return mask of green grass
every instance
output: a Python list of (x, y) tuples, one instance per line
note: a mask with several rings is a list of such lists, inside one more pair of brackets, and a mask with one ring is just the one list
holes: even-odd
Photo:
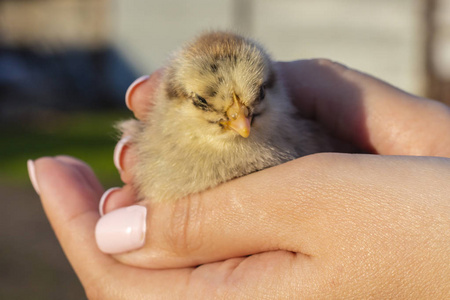
[(119, 120), (129, 118), (131, 113), (123, 111), (116, 111), (112, 112), (96, 113), (88, 112), (47, 114), (32, 121), (23, 122), (19, 125), (1, 126), (0, 133), (1, 146), (0, 151), (0, 182), (17, 186), (29, 185), (26, 164), (27, 159), (35, 159), (43, 156), (70, 155), (81, 159), (89, 164), (105, 186), (120, 184), (119, 176), (113, 164), (113, 150), (117, 140), (117, 134), (112, 125)]

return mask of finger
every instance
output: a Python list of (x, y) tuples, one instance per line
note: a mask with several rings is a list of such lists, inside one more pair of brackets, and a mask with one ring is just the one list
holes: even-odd
[(120, 174), (122, 182), (130, 185), (133, 181), (133, 176), (131, 170), (132, 166), (136, 163), (136, 157), (135, 149), (132, 144), (130, 136), (125, 134), (122, 138), (117, 144), (114, 150), (113, 160), (116, 167)]
[[(115, 254), (115, 258), (126, 264), (149, 268), (174, 268), (194, 266), (206, 263), (263, 252), (277, 250), (286, 250), (311, 256), (313, 252), (306, 242), (312, 228), (308, 226), (312, 217), (305, 218), (306, 210), (314, 207), (314, 203), (307, 203), (312, 199), (297, 199), (299, 192), (291, 187), (298, 187), (300, 182), (312, 185), (317, 181), (305, 170), (300, 169), (295, 177), (292, 172), (296, 170), (295, 161), (236, 179), (199, 194), (189, 196), (174, 203), (151, 203), (144, 201), (147, 208), (146, 242), (143, 248), (123, 254)], [(307, 222), (305, 227), (298, 223), (299, 219)], [(311, 186), (305, 189), (309, 191), (318, 188)], [(108, 223), (119, 223), (116, 219)], [(293, 174), (286, 178), (286, 173)], [(288, 241), (283, 237), (289, 237)]]
[[(96, 282), (92, 282), (88, 291), (88, 299), (256, 299), (263, 298), (269, 295), (282, 295), (287, 298), (309, 298), (322, 290), (318, 285), (317, 274), (317, 264), (313, 264), (302, 257), (285, 251), (276, 251), (274, 252), (263, 253), (244, 258), (236, 258), (204, 265), (194, 268), (155, 270), (136, 268), (129, 268), (120, 274), (113, 269), (111, 273)], [(304, 272), (309, 269), (313, 272)]]
[(410, 95), (381, 81), (370, 76), (327, 60), (305, 60), (278, 64), (282, 78), (288, 88), (295, 104), (305, 116), (316, 119), (337, 136), (355, 144), (365, 150), (388, 155), (416, 155), (449, 156), (450, 135), (444, 133), (450, 131), (450, 111), (448, 107), (440, 103)]
[[(326, 256), (330, 250), (343, 244), (344, 239), (353, 239), (367, 229), (367, 234), (374, 231), (380, 234), (380, 240), (389, 235), (390, 226), (401, 214), (401, 220), (415, 220), (429, 203), (415, 200), (405, 205), (403, 201), (417, 198), (418, 190), (424, 198), (436, 198), (434, 192), (440, 189), (443, 181), (450, 180), (449, 161), (444, 159), (429, 160), (420, 158), (360, 155), (320, 154), (302, 158), (228, 182), (213, 189), (172, 203), (145, 204), (148, 210), (146, 241), (145, 246), (139, 250), (114, 256), (121, 262), (142, 267), (159, 268), (193, 266), (209, 262), (274, 250), (285, 250), (303, 254), (311, 257)], [(399, 226), (399, 237), (411, 233), (407, 226)], [(430, 161), (433, 168), (437, 168), (438, 174), (431, 172)], [(378, 215), (381, 206), (384, 214)], [(365, 224), (361, 228), (354, 224)], [(386, 175), (385, 169), (392, 170)]]
[(103, 193), (104, 189), (100, 182), (98, 180), (95, 175), (90, 168), (86, 163), (82, 161), (69, 156), (64, 155), (60, 155), (55, 157), (56, 161), (62, 162), (66, 164), (74, 167), (86, 178), (89, 185), (95, 192), (100, 194)]
[(155, 95), (163, 75), (163, 69), (160, 69), (156, 71), (149, 77), (142, 77), (136, 80), (130, 87), (127, 92), (126, 98), (126, 102), (129, 109), (132, 110), (136, 118), (144, 121), (153, 104), (155, 99)]
[(114, 187), (109, 189), (102, 195), (99, 206), (99, 211), (102, 216), (110, 212), (120, 208), (130, 206), (136, 204), (136, 200), (137, 198), (135, 193), (133, 189), (130, 185), (126, 185), (122, 188)]
[(35, 161), (35, 172), (43, 206), (48, 218), (65, 253), (83, 283), (103, 274), (103, 267), (117, 262), (100, 252), (96, 246), (93, 234), (96, 223), (99, 217), (98, 210), (98, 203), (102, 191), (98, 190), (99, 183), (88, 166), (81, 162), (67, 157), (56, 158), (42, 158)]

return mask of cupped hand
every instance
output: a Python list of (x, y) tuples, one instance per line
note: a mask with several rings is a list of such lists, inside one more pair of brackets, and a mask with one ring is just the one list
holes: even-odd
[[(44, 207), (66, 253), (89, 294), (125, 298), (128, 292), (144, 297), (211, 296), (250, 298), (265, 296), (274, 298), (343, 297), (415, 298), (419, 297), (444, 298), (450, 293), (450, 266), (450, 205), (448, 201), (450, 173), (450, 142), (447, 133), (450, 128), (449, 108), (435, 102), (409, 95), (371, 77), (327, 61), (300, 61), (278, 64), (295, 102), (305, 116), (316, 119), (335, 135), (367, 151), (393, 156), (337, 154), (318, 154), (305, 157), (228, 182), (213, 189), (168, 204), (152, 204), (149, 200), (138, 203), (147, 210), (145, 245), (134, 251), (114, 255), (114, 259), (97, 250), (92, 231), (99, 217), (96, 207), (101, 191), (88, 167), (70, 158), (42, 159), (36, 161), (36, 173)], [(122, 177), (126, 185), (110, 194), (104, 206), (106, 212), (133, 204), (132, 177), (128, 171), (135, 160), (133, 145), (126, 144), (118, 157)], [(141, 83), (130, 96), (129, 104), (137, 118), (145, 118), (145, 111), (151, 108), (151, 94), (160, 73)], [(63, 195), (70, 195), (69, 199), (60, 200)]]

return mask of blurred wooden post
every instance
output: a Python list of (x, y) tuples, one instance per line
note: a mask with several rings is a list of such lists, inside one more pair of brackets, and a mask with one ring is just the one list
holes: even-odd
[(233, 21), (232, 27), (237, 29), (241, 31), (245, 34), (251, 35), (253, 30), (253, 20), (254, 6), (253, 0), (232, 0), (232, 23)]

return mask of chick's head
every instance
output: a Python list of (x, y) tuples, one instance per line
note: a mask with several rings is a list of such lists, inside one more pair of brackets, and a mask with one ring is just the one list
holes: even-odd
[(166, 72), (164, 91), (169, 101), (173, 101), (174, 105), (178, 108), (180, 118), (192, 125), (198, 124), (204, 134), (212, 133), (231, 138), (247, 138), (250, 134), (253, 120), (264, 113), (266, 96), (274, 84), (274, 72), (271, 60), (264, 50), (256, 43), (246, 38), (231, 33), (213, 32), (202, 35), (184, 48), (176, 55)]

